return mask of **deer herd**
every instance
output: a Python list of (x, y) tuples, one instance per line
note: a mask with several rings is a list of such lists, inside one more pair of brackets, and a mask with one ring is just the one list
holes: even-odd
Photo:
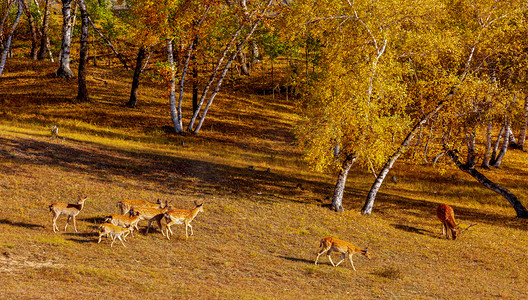
[[(117, 206), (120, 210), (121, 214), (111, 214), (104, 219), (104, 223), (99, 226), (99, 234), (98, 243), (102, 242), (102, 237), (107, 235), (112, 239), (111, 248), (116, 240), (120, 241), (125, 248), (127, 246), (123, 243), (128, 235), (133, 236), (133, 230), (139, 231), (138, 223), (143, 220), (148, 221), (147, 234), (151, 226), (152, 222), (156, 222), (163, 236), (166, 236), (168, 240), (173, 233), (170, 227), (176, 224), (185, 224), (186, 233), (186, 237), (189, 238), (188, 229), (190, 227), (190, 235), (194, 235), (190, 223), (196, 217), (199, 212), (203, 212), (203, 203), (199, 204), (195, 202), (195, 208), (191, 210), (181, 209), (172, 209), (167, 200), (164, 204), (160, 199), (154, 203), (143, 200), (124, 200), (118, 202)], [(49, 208), (53, 216), (52, 223), (54, 232), (59, 231), (56, 221), (60, 215), (64, 215), (68, 216), (64, 230), (66, 230), (69, 223), (72, 217), (75, 231), (77, 233), (76, 222), (76, 217), (84, 207), (84, 203), (88, 197), (81, 197), (76, 204), (56, 202), (50, 205)], [(162, 220), (165, 220), (165, 226), (162, 225)]]
[[(111, 248), (117, 239), (125, 247), (124, 241), (129, 234), (133, 236), (133, 230), (139, 231), (138, 224), (141, 220), (149, 221), (145, 234), (147, 235), (153, 222), (157, 224), (162, 235), (169, 239), (173, 232), (170, 226), (181, 224), (185, 224), (186, 237), (193, 234), (193, 230), (190, 224), (199, 212), (203, 212), (203, 204), (194, 203), (196, 208), (190, 210), (184, 209), (173, 209), (167, 200), (163, 203), (159, 198), (155, 203), (143, 200), (125, 200), (117, 202), (117, 206), (122, 214), (112, 214), (105, 218), (103, 224), (99, 226), (98, 244), (102, 241), (102, 237), (107, 235), (112, 239)], [(361, 249), (348, 242), (332, 237), (326, 237), (321, 240), (315, 261), (316, 266), (320, 256), (326, 253), (331, 264), (336, 267), (344, 261), (347, 255), (354, 271), (356, 271), (353, 263), (352, 256), (358, 253), (371, 260), (371, 255), (368, 248)], [(57, 202), (50, 205), (49, 208), (53, 215), (52, 220), (53, 232), (59, 231), (56, 221), (60, 215), (68, 216), (64, 231), (72, 218), (75, 231), (77, 233), (76, 222), (76, 217), (84, 207), (87, 197), (82, 197), (74, 204)], [(446, 238), (455, 240), (461, 233), (454, 217), (454, 210), (448, 204), (438, 204), (436, 214), (442, 225), (442, 233)], [(332, 251), (342, 254), (342, 259), (336, 264), (332, 261), (331, 256)], [(465, 230), (474, 225), (473, 224), (463, 230)]]

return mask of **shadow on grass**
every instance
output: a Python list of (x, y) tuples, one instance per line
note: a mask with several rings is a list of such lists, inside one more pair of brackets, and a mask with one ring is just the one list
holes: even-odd
[(66, 239), (67, 240), (82, 244), (91, 243), (97, 243), (98, 239), (97, 240), (98, 234), (96, 231), (89, 231), (91, 232), (87, 232), (79, 233), (81, 232), (75, 233), (65, 233), (63, 234), (71, 237)]
[(305, 263), (314, 264), (314, 260), (310, 260), (302, 258), (298, 258), (285, 256), (280, 255), (279, 257), (283, 259), (295, 262), (301, 262)]
[[(421, 200), (381, 193), (379, 193), (372, 213), (382, 215), (386, 218), (394, 220), (396, 223), (400, 223), (402, 216), (407, 216), (411, 215), (418, 218), (438, 221), (439, 227), (441, 222), (437, 220), (436, 209), (439, 203), (437, 202)], [(470, 224), (486, 224), (513, 228), (523, 230), (528, 230), (528, 219), (520, 219), (515, 217), (513, 208), (511, 209), (512, 215), (506, 216), (502, 214), (490, 213), (484, 209), (470, 208), (455, 205), (451, 205), (455, 213), (455, 218), (458, 224), (466, 227)], [(419, 234), (424, 234), (434, 236), (438, 236), (423, 229), (405, 225), (393, 225), (395, 228)]]
[[(94, 224), (98, 225), (104, 223), (105, 217), (90, 217), (88, 218), (83, 218), (79, 219), (79, 220), (88, 222)], [(99, 227), (95, 227), (93, 228), (97, 228)]]
[(5, 219), (0, 219), (0, 224), (4, 224), (12, 226), (21, 227), (32, 229), (37, 228), (45, 228), (45, 226), (37, 224), (26, 223), (22, 222), (13, 222), (9, 220)]
[(399, 224), (392, 224), (393, 227), (399, 230), (402, 230), (407, 232), (414, 233), (422, 235), (434, 236), (431, 234), (433, 233), (428, 230), (418, 228), (411, 226)]
[[(292, 202), (307, 204), (315, 204), (330, 207), (327, 201), (316, 200), (331, 192), (332, 186), (322, 180), (305, 180), (297, 178), (294, 174), (280, 174), (243, 167), (236, 167), (226, 164), (214, 163), (196, 159), (190, 159), (175, 155), (136, 151), (128, 151), (95, 143), (72, 140), (60, 141), (49, 139), (40, 135), (34, 135), (36, 139), (24, 138), (0, 137), (1, 152), (0, 157), (12, 161), (17, 165), (27, 164), (33, 166), (45, 165), (64, 169), (67, 173), (75, 171), (90, 174), (95, 180), (100, 179), (111, 184), (115, 183), (111, 175), (121, 176), (125, 175), (140, 184), (142, 189), (159, 192), (161, 190), (143, 184), (150, 183), (154, 186), (162, 185), (170, 188), (169, 196), (182, 195), (202, 195), (206, 201), (220, 194), (246, 198), (259, 203)], [(373, 213), (382, 215), (396, 223), (401, 223), (401, 216), (413, 216), (424, 219), (436, 219), (435, 211), (438, 203), (414, 198), (397, 196), (385, 193), (378, 193)], [(482, 209), (460, 207), (452, 204), (458, 222), (462, 224), (473, 223), (484, 223), (496, 226), (502, 226), (528, 230), (528, 221), (505, 215), (490, 213)], [(358, 188), (347, 188), (343, 204), (347, 209), (360, 210), (363, 201), (356, 201), (365, 197), (366, 191)], [(428, 234), (420, 228), (399, 227), (399, 229), (421, 234)], [(103, 217), (82, 219), (93, 224), (102, 224)], [(32, 227), (32, 224), (19, 223), (19, 226)], [(135, 183), (119, 183), (125, 185), (135, 185)], [(0, 175), (8, 171), (0, 169)], [(299, 185), (307, 190), (298, 190)], [(444, 183), (440, 182), (439, 187)]]

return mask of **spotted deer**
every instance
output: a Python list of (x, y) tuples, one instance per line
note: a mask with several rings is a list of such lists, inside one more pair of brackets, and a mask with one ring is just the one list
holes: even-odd
[(103, 223), (99, 228), (100, 230), (98, 243), (100, 243), (102, 239), (102, 237), (106, 235), (110, 235), (112, 239), (111, 248), (116, 239), (119, 239), (123, 246), (126, 247), (126, 246), (123, 241), (126, 241), (126, 236), (131, 233), (134, 229), (134, 228), (130, 226), (128, 227), (122, 227), (109, 223)]
[(166, 205), (165, 207), (160, 209), (161, 208), (140, 207), (134, 208), (134, 212), (138, 213), (141, 221), (141, 220), (145, 220), (149, 221), (149, 227), (152, 222), (151, 219), (155, 218), (157, 215), (159, 219), (161, 219), (159, 215), (163, 216), (163, 214), (164, 214), (171, 209), (171, 206), (166, 201)]
[(73, 223), (75, 231), (77, 233), (76, 222), (76, 217), (84, 207), (84, 203), (88, 197), (80, 197), (76, 204), (63, 203), (59, 202), (54, 203), (49, 206), (50, 212), (52, 212), (53, 218), (52, 216), (53, 232), (60, 231), (56, 223), (57, 219), (61, 214), (68, 216), (68, 218), (64, 229), (65, 231), (70, 221), (73, 217)]
[(167, 205), (167, 201), (165, 204), (159, 199), (154, 203), (148, 201), (142, 200), (124, 200), (117, 202), (117, 206), (120, 210), (122, 215), (125, 215), (135, 208), (143, 207), (156, 208), (160, 209), (165, 207)]
[[(337, 267), (340, 263), (344, 261), (346, 255), (347, 255), (354, 271), (356, 271), (353, 262), (352, 257), (355, 253), (359, 253), (365, 256), (370, 260), (371, 258), (368, 248), (361, 249), (349, 243), (339, 239), (331, 237), (326, 237), (328, 238), (323, 238), (320, 242), (320, 246), (321, 248), (318, 252), (315, 261), (316, 266), (320, 256), (326, 252), (329, 260), (334, 267)], [(342, 259), (335, 265), (330, 256), (332, 251), (335, 251), (342, 254)]]
[[(131, 216), (126, 216), (118, 214), (112, 214), (106, 218), (105, 217), (105, 222), (113, 224), (117, 226), (124, 227), (132, 227), (136, 230), (139, 230), (138, 225), (137, 225), (141, 219), (139, 212), (135, 211), (131, 211)], [(131, 232), (132, 237), (133, 236), (133, 232)]]
[[(190, 210), (180, 209), (171, 209), (165, 213), (165, 217), (167, 222), (166, 227), (166, 236), (169, 240), (171, 235), (174, 235), (170, 227), (176, 224), (185, 224), (186, 234), (187, 239), (189, 236), (188, 232), (188, 228), (190, 228), (191, 234), (189, 235), (193, 235), (193, 230), (190, 224), (191, 222), (196, 216), (200, 212), (204, 212), (203, 207), (203, 203), (198, 205), (196, 201), (193, 203), (196, 205), (194, 209)], [(170, 235), (169, 234), (170, 231)]]
[(453, 209), (449, 205), (445, 204), (439, 204), (437, 208), (436, 213), (438, 218), (442, 223), (442, 235), (446, 234), (445, 235), (447, 239), (450, 239), (449, 234), (453, 240), (455, 240), (459, 234), (459, 228), (455, 221)]

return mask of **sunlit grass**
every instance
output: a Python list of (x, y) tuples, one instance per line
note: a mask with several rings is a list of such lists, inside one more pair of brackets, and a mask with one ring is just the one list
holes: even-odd
[[(442, 172), (428, 166), (398, 162), (390, 174), (396, 176), (396, 182), (386, 180), (379, 193), (371, 216), (360, 215), (360, 210), (374, 178), (370, 172), (355, 167), (350, 173), (344, 199), (345, 213), (337, 214), (329, 209), (336, 174), (314, 173), (303, 163), (290, 131), (295, 121), (291, 103), (283, 99), (229, 92), (220, 95), (199, 135), (171, 133), (164, 88), (149, 84), (142, 90), (138, 109), (124, 108), (130, 78), (92, 86), (93, 101), (85, 104), (70, 103), (64, 99), (71, 96), (62, 81), (45, 77), (31, 82), (48, 80), (46, 90), (56, 93), (34, 106), (32, 97), (25, 97), (19, 107), (11, 106), (19, 99), (10, 99), (0, 109), (0, 235), (2, 289), (10, 291), (6, 298), (38, 298), (44, 295), (54, 298), (70, 298), (72, 288), (79, 297), (98, 297), (101, 292), (114, 298), (150, 298), (154, 295), (170, 298), (278, 299), (311, 298), (367, 299), (371, 298), (454, 299), (522, 298), (528, 278), (523, 269), (528, 253), (527, 222), (514, 218), (513, 208), (504, 199), (480, 186), (470, 177), (451, 167)], [(126, 199), (171, 200), (174, 207), (189, 209), (202, 202), (205, 210), (192, 223), (194, 235), (186, 239), (184, 225), (173, 226), (174, 235), (169, 241), (156, 230), (144, 235), (145, 222), (141, 222), (139, 234), (127, 239), (126, 248), (117, 241), (112, 248), (108, 238), (97, 244), (97, 228), (104, 217), (117, 211), (116, 202)], [(485, 175), (507, 187), (526, 203), (527, 154), (519, 151), (509, 151), (501, 169), (486, 171)], [(355, 273), (347, 259), (335, 269), (324, 256), (317, 267), (313, 263), (322, 237), (337, 237), (372, 252), (372, 261), (360, 255), (354, 255)], [(52, 232), (49, 204), (56, 201), (72, 203), (80, 195), (88, 195), (86, 206), (77, 219), (77, 234), (71, 223), (64, 232), (65, 216), (58, 218), (59, 233)], [(434, 211), (440, 201), (454, 206), (457, 220), (463, 228), (475, 223), (455, 241), (444, 239)], [(59, 137), (50, 137), (51, 125), (59, 125)], [(97, 77), (106, 78), (105, 69), (95, 69)], [(5, 94), (7, 87), (0, 82), (0, 90)], [(334, 263), (341, 257), (333, 253)]]

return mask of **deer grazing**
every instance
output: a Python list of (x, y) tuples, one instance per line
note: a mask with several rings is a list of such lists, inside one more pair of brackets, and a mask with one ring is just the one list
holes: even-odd
[[(117, 226), (124, 227), (132, 227), (136, 230), (139, 230), (138, 225), (137, 225), (141, 219), (139, 212), (131, 210), (131, 216), (127, 216), (116, 214), (112, 214), (106, 218), (105, 217), (105, 222), (110, 223)], [(133, 237), (133, 233), (131, 230), (131, 234)]]
[(167, 201), (164, 206), (162, 201), (159, 199), (154, 203), (148, 201), (142, 200), (123, 200), (118, 202), (116, 206), (119, 207), (122, 215), (125, 215), (130, 212), (130, 210), (141, 207), (157, 208), (159, 209), (163, 208), (167, 205)]
[(439, 204), (437, 208), (436, 213), (438, 218), (442, 223), (442, 235), (446, 234), (445, 235), (448, 240), (450, 235), (453, 240), (455, 240), (459, 234), (459, 228), (455, 221), (454, 216), (454, 211), (449, 205), (445, 204)]
[[(355, 246), (350, 243), (331, 237), (323, 238), (320, 242), (320, 247), (322, 247), (318, 252), (315, 261), (316, 266), (317, 262), (320, 256), (326, 252), (329, 260), (334, 267), (337, 267), (340, 263), (344, 261), (346, 255), (347, 255), (354, 271), (356, 271), (353, 263), (352, 256), (357, 252), (365, 256), (370, 260), (371, 258), (368, 248), (362, 249)], [(335, 265), (330, 256), (332, 251), (335, 251), (342, 254), (342, 259)]]
[(193, 203), (197, 206), (192, 210), (176, 209), (171, 209), (165, 213), (165, 217), (167, 222), (166, 227), (166, 237), (170, 240), (169, 231), (171, 236), (173, 233), (170, 227), (176, 224), (185, 224), (186, 234), (187, 239), (189, 237), (188, 230), (189, 227), (192, 235), (193, 235), (193, 230), (190, 224), (191, 222), (196, 216), (200, 212), (204, 212), (203, 207), (203, 203), (198, 205), (196, 201)]
[(122, 227), (109, 223), (103, 223), (99, 228), (100, 230), (98, 243), (100, 243), (103, 236), (108, 235), (108, 233), (111, 237), (112, 239), (111, 248), (116, 239), (119, 239), (123, 246), (126, 247), (126, 246), (123, 241), (124, 239), (126, 242), (126, 236), (134, 230), (135, 229), (131, 226), (127, 227)]
[(76, 217), (84, 207), (84, 203), (88, 197), (80, 197), (76, 204), (60, 203), (61, 202), (54, 203), (49, 206), (50, 211), (53, 215), (52, 223), (53, 223), (53, 232), (60, 231), (56, 223), (57, 219), (61, 214), (68, 216), (68, 218), (64, 229), (65, 231), (70, 221), (73, 217), (73, 223), (75, 231), (77, 233), (76, 222)]

